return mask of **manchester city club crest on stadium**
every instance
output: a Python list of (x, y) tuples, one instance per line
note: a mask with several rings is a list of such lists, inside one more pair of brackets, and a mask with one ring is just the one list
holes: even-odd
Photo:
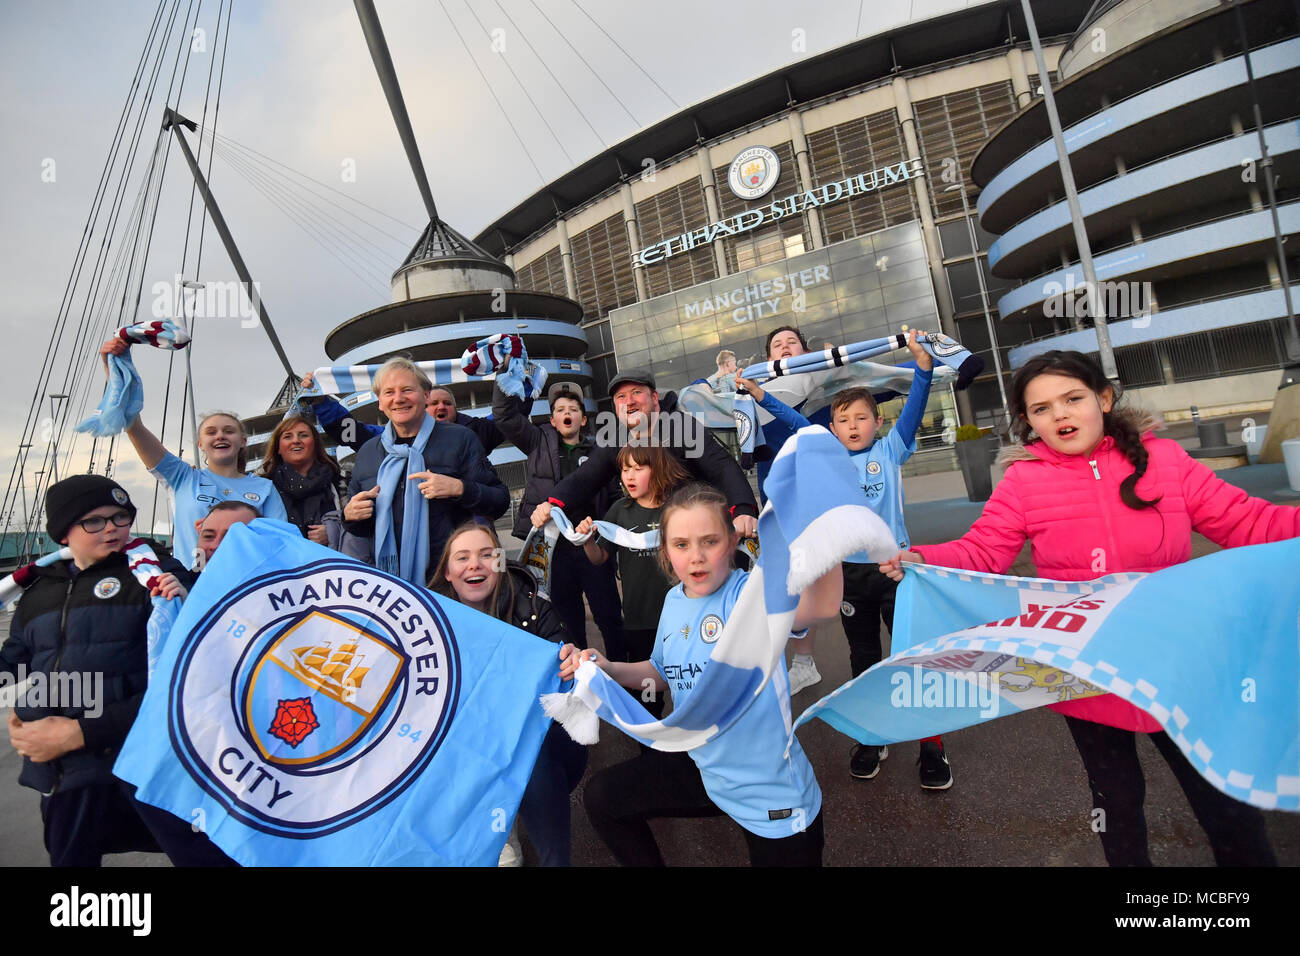
[(458, 694), (460, 670), (455, 640), (445, 615), (424, 591), (376, 570), (348, 562), (324, 561), (250, 582), (218, 604), (184, 637), (169, 703), (172, 742), (193, 778), (245, 824), (282, 837), (313, 837), (338, 830), (379, 809), (408, 786), (433, 757), (450, 724)]
[(721, 634), (723, 629), (723, 621), (717, 614), (709, 614), (701, 621), (700, 630), (701, 639), (706, 643), (713, 643), (717, 641)]
[(779, 158), (771, 149), (761, 146), (755, 146), (744, 149), (735, 157), (728, 171), (728, 184), (734, 194), (741, 199), (750, 200), (757, 199), (765, 195), (774, 188), (779, 178), (781, 166)]

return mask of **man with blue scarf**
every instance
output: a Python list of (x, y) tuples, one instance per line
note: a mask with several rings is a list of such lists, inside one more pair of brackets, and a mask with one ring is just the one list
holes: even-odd
[(424, 411), (431, 385), (427, 376), (408, 359), (390, 359), (373, 377), (379, 408), (389, 421), (382, 434), (366, 443), (358, 453), (349, 488), (350, 498), (344, 510), (345, 526), (350, 535), (373, 539), (375, 566), (414, 584), (425, 585), (429, 568), (442, 550), (452, 529), (475, 514), (492, 520), (504, 514), (509, 504), (509, 493), (486, 460), (481, 443), (469, 430), (448, 422), (437, 422)]

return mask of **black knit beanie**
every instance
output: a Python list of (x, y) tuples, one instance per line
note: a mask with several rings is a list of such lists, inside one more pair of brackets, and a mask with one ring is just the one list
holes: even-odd
[(46, 494), (45, 505), (47, 517), (47, 530), (51, 539), (57, 542), (63, 538), (74, 523), (91, 511), (106, 505), (117, 505), (128, 511), (134, 520), (137, 510), (124, 489), (118, 484), (107, 477), (91, 474), (73, 476), (51, 485)]

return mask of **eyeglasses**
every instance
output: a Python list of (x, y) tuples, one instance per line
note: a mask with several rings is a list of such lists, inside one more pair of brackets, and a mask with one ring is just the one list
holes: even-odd
[(133, 520), (133, 515), (125, 511), (121, 511), (109, 516), (97, 516), (85, 519), (76, 523), (87, 533), (96, 533), (102, 530), (110, 519), (115, 527), (128, 527)]

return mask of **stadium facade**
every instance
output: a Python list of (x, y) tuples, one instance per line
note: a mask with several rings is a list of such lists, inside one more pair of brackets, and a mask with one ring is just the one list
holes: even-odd
[[(992, 425), (1002, 405), (990, 343), (991, 325), (1006, 374), (1038, 348), (1095, 347), (1095, 335), (1070, 292), (1079, 283), (1064, 197), (1019, 2), (989, 3), (866, 38), (777, 70), (682, 110), (598, 155), (529, 197), (477, 234), (476, 243), (513, 265), (519, 285), (581, 302), (596, 400), (617, 366), (651, 365), (666, 389), (709, 375), (719, 348), (731, 348), (743, 360), (760, 352), (766, 331), (787, 321), (800, 325), (813, 343), (845, 342), (914, 326), (939, 325), (986, 359), (986, 372), (964, 396), (947, 396), (965, 416)], [(1075, 163), (1101, 278), (1135, 284), (1127, 316), (1112, 322), (1125, 384), (1160, 387), (1156, 405), (1172, 412), (1211, 378), (1225, 405), (1271, 400), (1282, 358), (1282, 300), (1260, 185), (1242, 181), (1243, 159), (1259, 156), (1231, 6), (1209, 0), (1129, 0), (1119, 3), (1061, 1), (1033, 5)], [(1274, 169), (1294, 183), (1298, 33), (1293, 2), (1244, 2)], [(1290, 210), (1285, 186), (1279, 199), (1284, 230), (1300, 226), (1300, 203)], [(737, 178), (746, 167), (760, 180), (761, 196)]]

